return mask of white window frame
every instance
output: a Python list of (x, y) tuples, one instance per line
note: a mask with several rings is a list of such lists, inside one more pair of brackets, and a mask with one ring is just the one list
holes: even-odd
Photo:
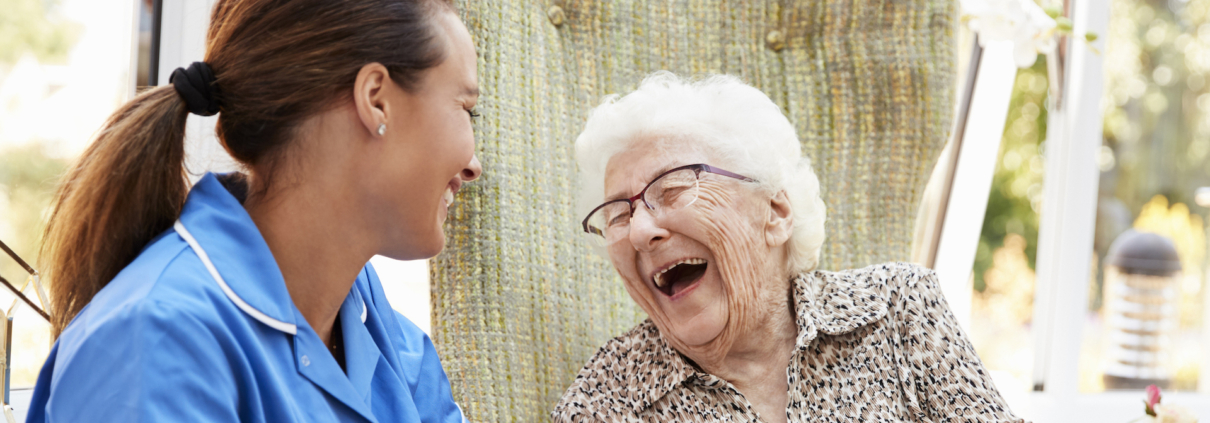
[[(1011, 408), (1023, 417), (1040, 422), (1127, 422), (1143, 414), (1143, 391), (1079, 393), (1079, 361), (1087, 313), (1089, 273), (1096, 216), (1099, 169), (1096, 161), (1102, 145), (1102, 108), (1103, 74), (1101, 53), (1093, 52), (1080, 36), (1067, 37), (1066, 70), (1059, 73), (1059, 107), (1049, 110), (1042, 205), (1037, 253), (1033, 330), (1035, 355), (1032, 392), (1024, 396), (1012, 396)], [(1001, 138), (1009, 97), (997, 84), (1011, 86), (1017, 70), (1010, 59), (1005, 63), (1003, 53), (990, 46), (982, 54), (954, 172), (953, 183), (942, 210), (947, 209), (933, 262), (953, 311), (964, 324), (969, 321), (971, 294), (969, 279), (992, 177), (986, 169), (994, 169), (999, 143), (987, 141)], [(1071, 16), (1077, 33), (1108, 34), (1109, 8), (1104, 0), (1071, 0)], [(1202, 376), (1198, 393), (1165, 394), (1163, 402), (1186, 407), (1203, 421), (1210, 420), (1210, 380)]]
[[(1032, 325), (1035, 342), (1034, 391), (1011, 406), (1024, 417), (1047, 422), (1093, 421), (1098, 422), (1126, 422), (1143, 415), (1143, 391), (1119, 391), (1100, 393), (1080, 393), (1078, 385), (1080, 353), (1088, 308), (1088, 285), (1096, 214), (1099, 171), (1096, 161), (1102, 145), (1102, 123), (1103, 59), (1101, 53), (1095, 52), (1078, 36), (1067, 38), (1066, 71), (1060, 73), (1061, 92), (1056, 110), (1049, 110), (1042, 205), (1037, 253), (1034, 313)], [(1077, 33), (1108, 34), (1109, 9), (1103, 0), (1073, 0), (1071, 4), (1071, 16)], [(1210, 397), (1193, 393), (1166, 394), (1163, 402), (1186, 407), (1203, 421), (1210, 421)], [(1210, 382), (1202, 380), (1203, 391)], [(959, 157), (959, 170), (965, 164)], [(953, 196), (960, 201), (964, 196)]]

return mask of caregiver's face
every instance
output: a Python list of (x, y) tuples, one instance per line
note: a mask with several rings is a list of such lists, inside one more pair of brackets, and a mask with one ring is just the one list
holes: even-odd
[[(750, 218), (757, 205), (751, 190), (738, 180), (709, 173), (701, 173), (698, 183), (698, 198), (691, 205), (675, 210), (649, 210), (639, 199), (629, 223), (628, 236), (619, 237), (607, 246), (613, 264), (625, 281), (630, 295), (666, 333), (688, 346), (700, 346), (716, 338), (724, 330), (731, 315), (728, 286), (724, 276), (733, 273), (719, 270), (737, 264), (729, 252), (733, 250), (736, 232), (753, 234), (760, 226)], [(633, 197), (657, 176), (675, 167), (700, 163), (725, 168), (728, 164), (696, 147), (692, 139), (663, 139), (655, 137), (636, 141), (630, 148), (611, 158), (606, 168), (605, 191), (607, 200)]]

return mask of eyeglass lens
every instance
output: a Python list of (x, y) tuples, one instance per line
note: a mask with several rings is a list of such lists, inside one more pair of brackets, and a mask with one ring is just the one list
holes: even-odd
[[(698, 174), (695, 169), (687, 168), (666, 174), (649, 184), (645, 190), (641, 199), (635, 202), (643, 202), (653, 214), (680, 209), (693, 203), (698, 197)], [(600, 232), (606, 242), (611, 243), (627, 235), (633, 208), (629, 202), (619, 201), (610, 203), (596, 211), (588, 220), (589, 225)], [(644, 206), (635, 203), (634, 207)]]

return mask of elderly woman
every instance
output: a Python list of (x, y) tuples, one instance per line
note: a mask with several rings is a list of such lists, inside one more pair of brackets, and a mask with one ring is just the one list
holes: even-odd
[(555, 421), (661, 422), (688, 421), (774, 422), (839, 421), (1015, 421), (943, 299), (933, 272), (901, 262), (839, 272), (816, 271), (824, 230), (825, 208), (819, 194), (819, 185), (790, 123), (768, 96), (732, 77), (718, 76), (690, 84), (668, 73), (656, 73), (626, 97), (608, 100), (593, 112), (576, 145), (585, 193), (583, 229), (605, 247), (630, 296), (650, 318), (604, 345), (585, 365), (552, 414)]

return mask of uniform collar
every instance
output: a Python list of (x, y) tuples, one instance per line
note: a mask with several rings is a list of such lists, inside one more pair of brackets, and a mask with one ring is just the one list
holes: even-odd
[(295, 365), (298, 372), (369, 421), (375, 420), (369, 404), (371, 383), (382, 354), (365, 325), (370, 315), (364, 296), (356, 287), (369, 281), (359, 276), (339, 310), (349, 374), (343, 373), (326, 347), (302, 317), (293, 303), (279, 268), (261, 233), (240, 203), (247, 188), (239, 174), (217, 175), (207, 173), (191, 190), (180, 218), (173, 228), (190, 245), (214, 280), (232, 302), (251, 317), (275, 329), (293, 336)]
[(372, 380), (382, 353), (372, 336), (367, 328), (368, 307), (360, 290), (355, 286), (345, 300), (339, 312), (344, 344), (345, 362), (348, 378), (363, 401), (369, 401)]
[(275, 329), (292, 335), (297, 333), (297, 322), (295, 308), (279, 268), (261, 233), (240, 202), (247, 188), (239, 174), (216, 175), (208, 172), (190, 191), (179, 220), (174, 226), (178, 234), (190, 245), (227, 296), (242, 310), (257, 320)]
[[(844, 334), (883, 318), (888, 311), (886, 299), (846, 274), (817, 271), (797, 275), (792, 280), (798, 336), (796, 342), (796, 352), (803, 353), (820, 332), (832, 336)], [(649, 318), (633, 330), (632, 336), (639, 336), (636, 346), (619, 350), (624, 356), (617, 358), (624, 363), (640, 363), (641, 369), (619, 376), (631, 379), (625, 386), (648, 386), (636, 392), (633, 398), (621, 400), (629, 402), (636, 414), (648, 408), (682, 383), (693, 383), (708, 388), (715, 388), (725, 385), (726, 381), (703, 371), (671, 347)]]

